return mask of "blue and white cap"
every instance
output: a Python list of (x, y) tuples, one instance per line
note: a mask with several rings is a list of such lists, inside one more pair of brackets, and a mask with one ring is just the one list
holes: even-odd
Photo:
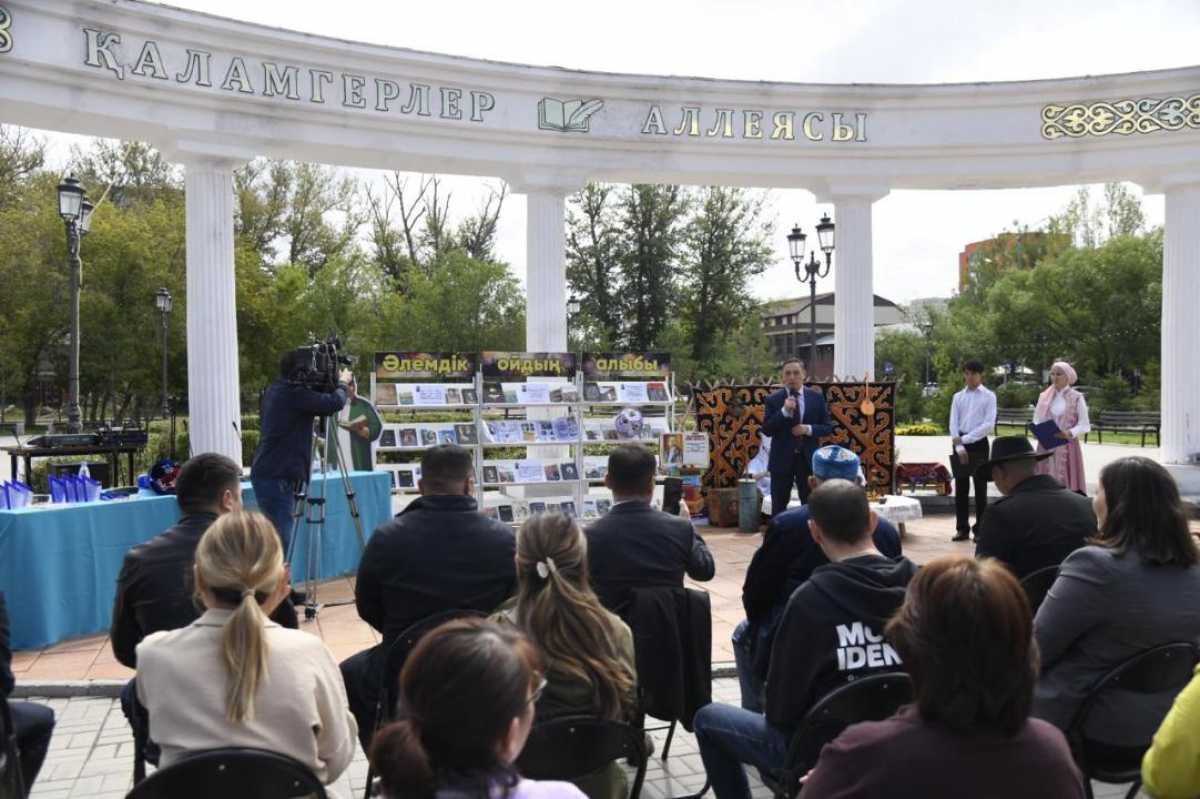
[(812, 474), (820, 480), (841, 479), (857, 482), (861, 477), (861, 466), (859, 457), (852, 450), (836, 445), (826, 445), (815, 451), (812, 461)]

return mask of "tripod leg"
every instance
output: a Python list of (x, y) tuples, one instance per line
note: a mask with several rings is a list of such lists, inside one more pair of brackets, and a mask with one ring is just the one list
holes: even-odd
[(337, 463), (342, 484), (360, 548), (360, 554), (365, 548), (365, 534), (356, 498), (356, 492), (350, 479), (345, 456), (341, 449), (340, 440), (334, 438), (334, 444), (337, 455)]

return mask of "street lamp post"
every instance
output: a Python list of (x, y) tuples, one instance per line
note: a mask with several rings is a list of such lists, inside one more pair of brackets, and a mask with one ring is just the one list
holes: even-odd
[(576, 295), (571, 294), (566, 304), (567, 316), (567, 341), (568, 347), (570, 346), (569, 339), (569, 325), (571, 318), (578, 314), (581, 308), (581, 304)]
[(169, 316), (172, 310), (173, 302), (171, 293), (164, 287), (159, 289), (155, 295), (155, 302), (161, 318), (162, 340), (162, 399), (161, 406), (162, 418), (166, 419), (169, 415), (168, 390), (168, 351), (169, 329)]
[(81, 268), (80, 246), (82, 237), (88, 233), (94, 206), (86, 198), (86, 194), (75, 175), (70, 175), (58, 185), (60, 215), (65, 223), (67, 239), (70, 304), (70, 342), (68, 388), (68, 432), (77, 433), (82, 430), (79, 396), (80, 308)]
[(798, 226), (794, 226), (791, 233), (787, 237), (790, 255), (793, 261), (797, 280), (802, 283), (807, 281), (810, 286), (810, 336), (808, 370), (811, 375), (815, 370), (817, 348), (815, 299), (816, 295), (816, 280), (827, 277), (832, 267), (832, 256), (835, 245), (835, 226), (826, 213), (816, 226), (819, 248), (825, 254), (825, 264), (820, 264), (814, 251), (810, 253), (810, 259), (806, 264), (803, 259), (807, 236)]

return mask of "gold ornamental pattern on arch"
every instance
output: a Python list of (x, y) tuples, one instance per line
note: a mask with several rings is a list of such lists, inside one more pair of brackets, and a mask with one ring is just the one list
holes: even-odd
[(1185, 128), (1200, 129), (1200, 92), (1186, 97), (1149, 98), (1046, 105), (1042, 110), (1041, 136), (1048, 140), (1063, 138), (1101, 137), (1112, 134), (1127, 135), (1179, 130)]

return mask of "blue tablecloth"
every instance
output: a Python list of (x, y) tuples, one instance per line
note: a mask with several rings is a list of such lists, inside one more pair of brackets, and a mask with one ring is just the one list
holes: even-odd
[[(0, 511), (0, 589), (5, 593), (12, 626), (11, 646), (15, 649), (38, 648), (67, 638), (106, 631), (110, 626), (116, 581), (126, 550), (161, 533), (180, 517), (174, 496), (152, 496), (125, 500)], [(327, 516), (322, 545), (320, 577), (327, 578), (357, 570), (360, 552), (345, 494), (335, 473), (327, 481), (314, 475), (312, 493), (318, 496), (323, 483), (327, 488)], [(390, 475), (384, 472), (352, 472), (350, 476), (366, 537), (391, 516)], [(291, 574), (295, 583), (303, 579), (308, 529), (301, 525)], [(244, 482), (242, 496), (247, 507), (255, 507), (253, 490)]]

